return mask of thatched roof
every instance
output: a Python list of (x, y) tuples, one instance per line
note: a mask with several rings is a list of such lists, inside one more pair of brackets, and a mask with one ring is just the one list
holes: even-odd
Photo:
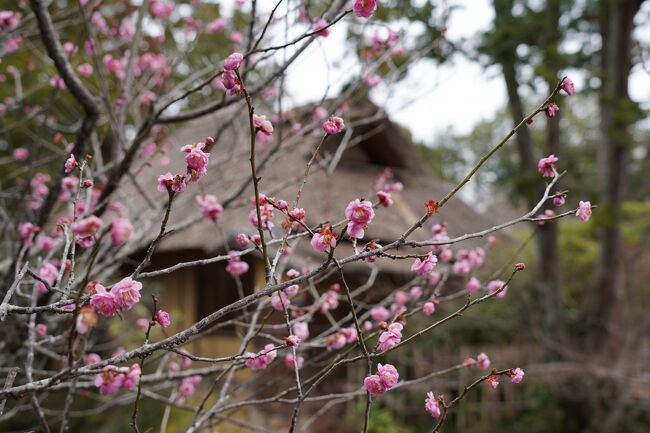
[[(398, 126), (381, 114), (376, 106), (369, 104), (363, 107), (365, 122), (349, 131), (353, 138), (334, 167), (333, 162), (344, 134), (326, 140), (304, 188), (299, 206), (306, 210), (306, 223), (312, 227), (325, 221), (334, 222), (342, 220), (347, 202), (364, 197), (375, 200), (372, 183), (387, 167), (391, 167), (395, 180), (404, 183), (404, 191), (393, 194), (394, 206), (388, 209), (380, 208), (364, 239), (394, 240), (424, 213), (424, 201), (432, 198), (437, 201), (452, 187), (434, 178), (420, 158), (414, 145)], [(238, 105), (226, 111), (194, 121), (173, 132), (167, 141), (171, 148), (168, 154), (169, 165), (161, 166), (155, 163), (137, 178), (144, 190), (153, 191), (158, 175), (167, 172), (182, 173), (184, 169), (183, 155), (177, 150), (183, 145), (203, 140), (213, 135), (227, 123), (231, 126), (221, 132), (212, 148), (208, 172), (198, 185), (192, 184), (175, 199), (168, 228), (193, 220), (198, 222), (165, 238), (158, 248), (158, 253), (185, 250), (200, 250), (209, 255), (223, 248), (226, 241), (241, 232), (256, 233), (248, 218), (253, 192), (250, 178), (248, 122), (245, 106)], [(258, 165), (271, 153), (271, 160), (259, 171), (261, 192), (292, 204), (303, 176), (305, 166), (321, 136), (306, 135), (276, 126), (274, 141), (259, 149), (257, 159)], [(480, 230), (493, 225), (488, 218), (476, 212), (459, 198), (454, 198), (433, 221), (448, 221), (451, 235)], [(157, 192), (147, 199), (129, 182), (122, 198), (132, 219), (144, 221), (153, 218), (157, 225), (162, 217), (161, 207), (166, 202), (166, 194)], [(214, 194), (222, 201), (232, 196), (245, 184), (244, 192), (227, 206), (221, 222), (217, 224), (202, 218), (194, 197), (200, 194)], [(411, 236), (416, 239), (426, 239), (432, 234), (426, 226)], [(304, 240), (299, 251), (318, 257)], [(273, 153), (279, 136), (283, 137), (280, 151)], [(391, 268), (402, 269), (406, 264), (385, 264)], [(276, 217), (275, 224), (279, 230), (282, 218)], [(152, 233), (157, 232), (156, 226), (147, 228)]]

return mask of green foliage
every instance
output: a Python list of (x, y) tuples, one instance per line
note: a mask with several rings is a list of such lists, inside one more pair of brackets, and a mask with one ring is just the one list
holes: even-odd
[[(382, 406), (380, 399), (374, 399), (371, 412), (370, 413), (368, 433), (415, 433), (411, 426), (396, 419), (396, 414), (387, 407)], [(344, 421), (349, 427), (340, 431), (359, 431), (363, 430), (363, 426), (365, 409), (365, 399), (362, 401), (358, 401), (348, 413)]]

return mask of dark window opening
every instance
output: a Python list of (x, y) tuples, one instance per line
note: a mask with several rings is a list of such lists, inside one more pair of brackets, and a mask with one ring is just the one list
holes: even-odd
[[(222, 308), (235, 302), (240, 299), (240, 295), (236, 281), (226, 270), (227, 262), (220, 262), (204, 266), (197, 267), (197, 292), (196, 301), (197, 321)], [(252, 294), (254, 287), (254, 275), (253, 271), (254, 263), (248, 260), (244, 259), (249, 265), (249, 271), (239, 277), (242, 286), (241, 290), (244, 296)], [(234, 319), (240, 315), (242, 311), (237, 311), (225, 315), (218, 322), (226, 321)], [(226, 325), (228, 326), (218, 328), (218, 332), (234, 332), (234, 325)]]

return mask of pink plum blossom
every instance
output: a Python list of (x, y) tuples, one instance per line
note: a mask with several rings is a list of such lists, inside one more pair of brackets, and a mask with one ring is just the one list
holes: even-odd
[(140, 291), (142, 288), (142, 283), (135, 281), (130, 277), (126, 277), (114, 285), (111, 290), (111, 294), (114, 294), (115, 303), (120, 311), (125, 311), (131, 309), (140, 299)]
[(203, 196), (197, 196), (196, 201), (198, 204), (204, 217), (215, 222), (219, 222), (224, 209), (222, 205), (218, 202), (217, 197), (211, 194), (207, 194)]
[(58, 243), (59, 243), (59, 239), (42, 234), (36, 238), (36, 244), (37, 248), (43, 252), (47, 253), (53, 250)]
[(284, 292), (280, 292), (279, 296), (278, 294), (272, 296), (271, 300), (271, 304), (276, 311), (282, 311), (290, 306), (291, 303), (287, 296)]
[(480, 290), (481, 286), (481, 284), (479, 280), (475, 277), (471, 277), (466, 284), (466, 288), (469, 293), (474, 293)]
[(32, 235), (40, 231), (39, 227), (29, 222), (25, 222), (27, 223), (21, 223), (18, 228), (19, 233), (22, 239), (26, 242), (27, 242)]
[(133, 390), (136, 386), (140, 380), (141, 374), (141, 369), (139, 364), (135, 363), (128, 367), (124, 367), (119, 370), (124, 375), (124, 379), (121, 385), (122, 389)]
[(233, 71), (225, 70), (222, 76), (221, 85), (227, 90), (227, 94), (231, 96), (239, 93), (243, 88), (241, 82)]
[(386, 387), (379, 376), (375, 374), (368, 376), (364, 379), (364, 386), (369, 393), (373, 395), (383, 394), (387, 391)]
[(172, 14), (175, 7), (173, 2), (163, 2), (159, 0), (152, 0), (149, 4), (149, 10), (152, 16), (156, 18), (163, 19), (169, 18)]
[(375, 87), (382, 83), (382, 79), (379, 75), (375, 74), (366, 74), (364, 77), (364, 82), (370, 87)]
[(525, 375), (524, 371), (520, 368), (515, 368), (514, 371), (513, 369), (509, 375), (512, 383), (517, 384), (523, 381), (524, 375)]
[(331, 116), (328, 120), (324, 122), (322, 126), (325, 133), (329, 135), (335, 135), (343, 131), (345, 127), (344, 122), (342, 118), (335, 116)]
[(245, 365), (249, 368), (256, 370), (265, 369), (273, 362), (277, 355), (277, 350), (274, 350), (273, 344), (267, 344), (261, 351), (256, 354), (248, 352), (244, 355), (250, 358), (245, 361)]
[(355, 327), (348, 327), (346, 328), (341, 328), (339, 332), (344, 336), (346, 344), (350, 344), (354, 343), (357, 339), (358, 335), (357, 331)]
[(49, 81), (50, 86), (56, 89), (61, 90), (65, 90), (66, 86), (65, 82), (61, 76), (57, 75), (52, 77), (51, 77)]
[(378, 349), (383, 352), (397, 345), (401, 341), (403, 325), (399, 322), (396, 322), (389, 325), (388, 329), (383, 332), (382, 333), (379, 338), (379, 342)]
[(393, 200), (391, 194), (382, 190), (376, 193), (376, 195), (379, 201), (382, 206), (387, 208), (392, 206), (393, 204)]
[(422, 310), (422, 311), (425, 316), (429, 316), (433, 314), (435, 310), (435, 304), (432, 302), (427, 302), (423, 305)]
[(325, 252), (330, 248), (334, 249), (337, 243), (336, 238), (336, 233), (331, 230), (332, 229), (324, 226), (322, 226), (319, 232), (314, 233), (310, 243), (314, 250), (321, 252)]
[(374, 210), (370, 201), (357, 199), (348, 204), (345, 210), (345, 215), (348, 220), (347, 231), (348, 235), (353, 238), (360, 239), (364, 237), (364, 230), (373, 219), (375, 215)]
[(354, 2), (353, 9), (356, 16), (360, 17), (367, 18), (372, 16), (376, 10), (379, 2), (379, 0), (355, 0)]
[(284, 338), (284, 339), (287, 345), (291, 346), (292, 347), (297, 347), (300, 345), (301, 341), (301, 340), (298, 336), (294, 335), (290, 335)]
[(325, 292), (321, 297), (321, 305), (320, 310), (323, 314), (328, 311), (336, 309), (339, 305), (338, 296), (337, 290), (332, 289)]
[(45, 324), (41, 323), (40, 323), (36, 325), (34, 329), (37, 336), (41, 338), (45, 337), (47, 334), (47, 327)]
[(70, 156), (66, 161), (64, 165), (65, 167), (65, 173), (71, 173), (74, 169), (75, 168), (79, 166), (79, 164), (73, 154), (70, 154)]
[(187, 187), (187, 183), (183, 175), (173, 175), (169, 172), (159, 176), (158, 179), (158, 191), (164, 192), (171, 191), (177, 193), (184, 191)]
[(236, 235), (235, 241), (240, 248), (246, 248), (248, 245), (250, 241), (249, 237), (244, 233), (240, 233)]
[(90, 77), (93, 73), (94, 70), (92, 66), (88, 63), (84, 63), (77, 66), (77, 71), (80, 76), (84, 78)]
[(239, 69), (240, 66), (243, 60), (243, 56), (241, 53), (235, 52), (231, 54), (224, 60), (224, 70), (228, 70), (231, 71)]
[(122, 217), (114, 219), (111, 226), (111, 232), (110, 234), (112, 243), (115, 245), (122, 245), (126, 243), (133, 236), (134, 228), (129, 219)]
[(423, 258), (416, 258), (411, 267), (411, 271), (415, 272), (419, 275), (426, 275), (430, 274), (433, 270), (437, 262), (437, 257), (430, 252), (428, 255)]
[(322, 18), (320, 18), (312, 24), (312, 30), (318, 35), (323, 37), (327, 37), (328, 36), (330, 32), (328, 27), (328, 24), (326, 20)]
[(258, 217), (256, 208), (251, 209), (249, 213), (249, 221), (253, 227), (258, 228), (258, 224), (265, 230), (272, 228), (274, 225), (272, 221), (274, 214), (274, 207), (270, 204), (262, 204), (260, 201), (260, 208), (261, 224), (258, 223)]
[(183, 146), (182, 151), (187, 153), (185, 159), (187, 166), (187, 172), (190, 176), (191, 180), (197, 181), (207, 173), (207, 167), (210, 154), (203, 151), (206, 143), (195, 143), (197, 144)]
[(295, 296), (298, 294), (300, 286), (296, 284), (293, 284), (284, 289), (283, 292), (290, 298)]
[(555, 174), (555, 168), (554, 164), (560, 159), (553, 154), (551, 154), (545, 158), (541, 158), (538, 162), (537, 168), (539, 173), (546, 177), (553, 177)]
[[(230, 275), (234, 277), (239, 276), (245, 273), (249, 270), (249, 266), (247, 262), (243, 261), (238, 255), (228, 260), (228, 265), (226, 266), (226, 270)], [(229, 254), (234, 254), (236, 251), (229, 251)]]
[(21, 20), (21, 13), (9, 10), (0, 10), (0, 31), (4, 32), (12, 30), (16, 28), (19, 24)]
[(122, 386), (124, 380), (124, 376), (116, 366), (108, 365), (103, 368), (101, 373), (99, 373), (95, 376), (94, 385), (99, 388), (101, 395), (113, 395), (117, 393)]
[(303, 220), (305, 217), (305, 210), (302, 208), (295, 208), (288, 212), (288, 215), (297, 220)]
[(319, 122), (320, 122), (327, 118), (328, 113), (326, 109), (323, 107), (319, 106), (314, 109), (313, 114), (314, 121)]
[(566, 198), (565, 194), (558, 194), (560, 195), (556, 195), (553, 199), (553, 204), (558, 207), (562, 206), (565, 204)]
[(181, 404), (185, 402), (185, 400), (193, 395), (195, 391), (195, 387), (194, 382), (191, 378), (184, 378), (179, 386), (177, 400)]
[(271, 136), (273, 132), (273, 126), (271, 122), (263, 115), (259, 116), (254, 114), (253, 117), (253, 122), (256, 129), (262, 134), (267, 136)]
[(23, 147), (18, 147), (13, 150), (12, 155), (13, 159), (17, 161), (22, 161), (26, 160), (29, 156), (29, 150)]
[(373, 307), (370, 311), (370, 316), (373, 320), (378, 322), (385, 321), (390, 317), (390, 313), (389, 310), (382, 306), (377, 306), (379, 307)]
[(432, 417), (436, 418), (440, 417), (441, 413), (438, 402), (435, 398), (433, 392), (428, 392), (427, 397), (425, 401), (425, 409)]
[[(284, 363), (287, 368), (292, 370), (294, 369), (294, 357), (292, 353), (288, 353), (285, 357), (284, 359)], [(302, 369), (302, 368), (304, 364), (304, 357), (300, 356), (297, 356), (296, 360), (295, 365), (298, 369)]]
[(591, 204), (589, 201), (580, 201), (579, 204), (576, 214), (583, 222), (587, 222), (591, 216), (592, 213)]
[(81, 307), (77, 316), (75, 324), (75, 328), (77, 332), (81, 335), (86, 334), (91, 328), (95, 327), (98, 321), (98, 317), (94, 307), (90, 305), (86, 305)]
[(561, 88), (566, 94), (570, 96), (574, 94), (575, 90), (575, 87), (573, 82), (570, 78), (566, 77), (562, 80), (561, 84)]
[(405, 305), (409, 300), (410, 296), (409, 293), (408, 293), (404, 291), (400, 290), (395, 293), (395, 303), (401, 306)]
[(206, 32), (210, 34), (211, 33), (216, 33), (222, 31), (226, 26), (226, 21), (222, 18), (218, 18), (214, 20), (207, 24), (206, 28)]
[(545, 109), (545, 113), (548, 118), (554, 118), (559, 110), (559, 107), (553, 102), (552, 102), (547, 105)]
[(399, 374), (396, 369), (393, 365), (389, 364), (381, 365), (383, 364), (378, 364), (377, 373), (381, 380), (388, 390), (389, 389), (396, 385), (399, 379)]
[(293, 332), (293, 334), (300, 338), (302, 341), (306, 340), (309, 336), (309, 328), (307, 323), (305, 322), (298, 322), (294, 323), (292, 328)]
[(96, 308), (99, 314), (105, 317), (112, 317), (117, 313), (118, 309), (114, 294), (111, 292), (107, 292), (103, 285), (97, 283), (94, 287), (95, 293), (91, 295), (90, 304)]
[(483, 369), (483, 370), (488, 369), (491, 363), (490, 359), (489, 358), (485, 353), (481, 352), (477, 357), (477, 364), (478, 368)]
[(155, 320), (164, 328), (168, 327), (171, 323), (171, 319), (169, 313), (163, 310), (158, 310), (155, 316)]
[(87, 365), (91, 365), (97, 363), (101, 361), (101, 357), (96, 353), (91, 352), (91, 353), (86, 354), (84, 358), (84, 364)]
[(326, 347), (328, 351), (336, 350), (341, 348), (346, 345), (346, 337), (341, 332), (337, 332), (327, 337), (326, 342)]
[[(38, 274), (41, 279), (48, 283), (50, 287), (55, 283), (58, 276), (58, 270), (51, 262), (45, 262), (39, 270)], [(38, 282), (38, 289), (39, 293), (45, 293), (47, 290), (46, 286), (42, 282)]]
[(503, 298), (506, 296), (508, 287), (506, 286), (504, 281), (500, 280), (493, 280), (488, 283), (486, 288), (489, 294), (497, 293), (495, 298)]

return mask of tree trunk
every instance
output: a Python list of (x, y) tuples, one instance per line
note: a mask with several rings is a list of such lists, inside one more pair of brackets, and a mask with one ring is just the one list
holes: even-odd
[[(533, 287), (536, 300), (539, 304), (541, 314), (540, 327), (539, 331), (542, 337), (543, 343), (548, 343), (552, 346), (560, 344), (564, 341), (564, 335), (559, 292), (560, 288), (559, 275), (558, 236), (556, 224), (547, 224), (540, 227), (536, 226), (537, 264)], [(531, 208), (537, 203), (543, 191), (536, 169), (532, 137), (528, 128), (522, 128), (516, 136), (516, 141), (521, 170), (518, 186), (519, 193), (526, 199), (527, 205)], [(516, 59), (516, 54), (513, 49), (509, 56), (501, 58), (501, 64), (508, 95), (509, 110), (515, 125), (525, 117), (525, 110), (519, 94), (519, 83), (517, 78)], [(547, 153), (558, 153), (560, 135), (559, 117), (549, 122)], [(550, 356), (555, 357), (555, 352), (549, 351)], [(495, 11), (500, 14), (505, 11)]]
[(602, 351), (604, 356), (615, 355), (620, 342), (619, 320), (621, 313), (621, 299), (623, 294), (621, 236), (622, 206), (624, 198), (625, 166), (630, 138), (630, 128), (636, 117), (630, 114), (632, 105), (628, 93), (628, 81), (631, 68), (633, 20), (643, 0), (604, 0), (603, 13), (601, 23), (601, 34), (603, 42), (601, 65), (604, 75), (600, 98), (601, 128), (601, 137), (599, 151), (599, 159), (602, 184), (596, 219), (600, 225), (600, 250), (595, 288), (595, 305), (592, 316), (593, 330), (589, 339), (590, 346), (593, 350)]

